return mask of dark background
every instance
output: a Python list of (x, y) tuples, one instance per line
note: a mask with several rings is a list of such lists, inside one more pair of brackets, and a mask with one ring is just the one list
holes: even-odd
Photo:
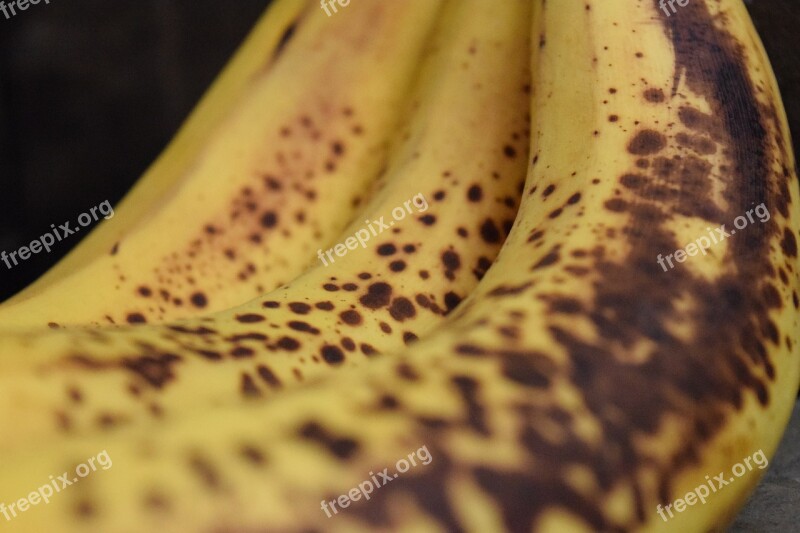
[[(115, 205), (164, 146), (245, 35), (270, 0), (145, 0), (141, 1), (51, 0), (49, 6), (41, 2), (7, 20), (0, 12), (0, 250), (13, 251), (49, 229), (50, 225), (74, 220), (81, 213), (107, 199)], [(732, 528), (732, 532), (800, 532), (800, 406), (765, 479)], [(800, 26), (800, 0), (754, 0), (747, 2), (778, 76), (797, 149), (800, 133), (800, 65), (797, 33)], [(10, 271), (0, 262), (0, 302), (32, 281), (80, 241), (73, 235), (48, 254), (40, 253)]]

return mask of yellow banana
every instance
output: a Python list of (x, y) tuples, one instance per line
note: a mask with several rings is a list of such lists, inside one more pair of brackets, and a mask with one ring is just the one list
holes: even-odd
[[(786, 121), (774, 77), (741, 0), (695, 0), (668, 15), (657, 2), (534, 0), (532, 159), (519, 216), (497, 260), (476, 288), (438, 331), (404, 350), (244, 406), (221, 406), (204, 412), (91, 435), (62, 434), (7, 453), (0, 502), (10, 503), (65, 473), (50, 503), (28, 508), (10, 520), (18, 531), (231, 531), (632, 531), (722, 531), (757, 480), (761, 463), (775, 450), (800, 382), (797, 237), (800, 231), (800, 191)], [(70, 485), (77, 464), (104, 454), (100, 467)], [(715, 480), (705, 502), (687, 497)], [(27, 422), (21, 415), (3, 426), (24, 430)], [(75, 412), (92, 391), (72, 395)], [(24, 400), (35, 413), (36, 394)]]
[[(196, 123), (201, 137), (179, 142), (146, 179), (142, 194), (134, 197), (136, 203), (153, 203), (146, 213), (133, 212), (134, 223), (119, 222), (113, 244), (81, 268), (51, 284), (37, 296), (0, 308), (2, 327), (157, 322), (233, 307), (291, 280), (309, 265), (317, 248), (330, 242), (352, 219), (368, 185), (386, 164), (388, 138), (397, 127), (400, 109), (440, 2), (413, 0), (409, 2), (367, 2), (351, 5), (346, 16), (329, 17), (311, 1), (296, 23), (296, 30), (272, 65), (274, 51), (245, 48), (246, 54), (260, 53), (261, 67), (253, 74), (249, 55), (233, 71), (234, 80), (220, 89), (238, 94), (234, 102), (223, 91), (208, 106), (208, 119), (201, 114)], [(251, 74), (243, 85), (236, 76)], [(121, 209), (112, 220), (128, 217)], [(161, 184), (163, 175), (178, 175)], [(106, 236), (95, 240), (108, 245)]]
[[(323, 262), (293, 282), (247, 304), (217, 313), (175, 323), (123, 328), (14, 333), (0, 335), (0, 381), (11, 402), (0, 408), (0, 421), (25, 416), (27, 427), (0, 441), (0, 449), (26, 442), (26, 435), (49, 434), (67, 419), (75, 432), (93, 429), (99, 423), (128, 422), (154, 414), (141, 406), (144, 399), (158, 415), (270, 393), (339, 368), (360, 365), (369, 357), (401, 348), (431, 331), (474, 287), (497, 254), (514, 217), (525, 175), (529, 118), (529, 25), (526, 0), (513, 0), (502, 8), (476, 1), (467, 4), (455, 3), (447, 9), (428, 57), (421, 67), (419, 89), (411, 95), (412, 108), (377, 195), (339, 239), (343, 243), (319, 254)], [(63, 400), (70, 391), (104, 391), (86, 395), (80, 411), (63, 410)], [(29, 398), (40, 407), (32, 412)]]

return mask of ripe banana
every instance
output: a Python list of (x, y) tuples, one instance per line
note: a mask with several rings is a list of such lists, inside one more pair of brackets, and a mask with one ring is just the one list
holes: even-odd
[[(396, 350), (427, 334), (472, 290), (496, 256), (513, 221), (525, 175), (529, 129), (529, 1), (513, 0), (500, 7), (479, 0), (448, 5), (421, 70), (418, 90), (412, 94), (408, 123), (397, 132), (401, 141), (392, 154), (381, 188), (340, 240), (364, 230), (365, 221), (383, 221), (365, 248), (356, 249), (326, 265), (321, 264), (286, 286), (236, 308), (174, 323), (123, 328), (14, 333), (0, 335), (0, 379), (8, 404), (0, 409), (0, 423), (26, 419), (25, 427), (0, 441), (1, 450), (69, 426), (74, 432), (175, 413), (220, 402), (236, 402), (288, 387), (336, 369), (362, 364), (371, 356)], [(79, 410), (63, 409), (64, 398), (77, 392), (85, 398)], [(412, 214), (388, 216), (410, 206)]]
[[(159, 322), (232, 307), (291, 280), (309, 266), (318, 247), (329, 243), (351, 220), (369, 185), (386, 163), (388, 139), (397, 126), (401, 107), (430, 29), (441, 5), (439, 1), (413, 0), (409, 2), (366, 2), (351, 6), (346, 17), (327, 17), (314, 2), (308, 2), (280, 51), (247, 48), (245, 53), (261, 55), (257, 72), (252, 72), (252, 60), (245, 56), (245, 67), (233, 70), (234, 81), (220, 89), (238, 92), (235, 103), (220, 95), (223, 104), (230, 103), (224, 117), (212, 106), (207, 117), (198, 118), (203, 139), (179, 144), (154, 174), (146, 176), (143, 190), (157, 196), (150, 209), (116, 231), (117, 240), (86, 266), (50, 285), (37, 296), (0, 308), (2, 327)], [(159, 182), (164, 174), (179, 174), (176, 181)], [(127, 215), (120, 209), (114, 219), (125, 219)], [(248, 75), (244, 84), (235, 77)]]
[(205, 147), (224, 118), (231, 113), (237, 102), (249, 90), (253, 79), (266, 69), (270, 69), (295, 29), (298, 20), (308, 0), (276, 0), (270, 6), (183, 125), (172, 141), (116, 208), (116, 213), (123, 215), (104, 223), (91, 233), (62, 260), (33, 283), (4, 302), (4, 306), (38, 295), (47, 287), (63, 279), (110, 250), (134, 224), (139, 222), (161, 201), (161, 197), (180, 179)]
[[(55, 435), (7, 453), (0, 501), (7, 502), (105, 448), (115, 464), (108, 472), (96, 472), (51, 501), (14, 519), (19, 531), (208, 531), (629, 531), (721, 530), (757, 480), (757, 470), (730, 483), (707, 499), (664, 521), (656, 511), (759, 449), (773, 454), (800, 382), (797, 237), (800, 233), (800, 194), (785, 115), (769, 64), (741, 0), (695, 0), (669, 16), (653, 1), (534, 0), (531, 164), (519, 215), (502, 251), (479, 285), (436, 332), (402, 351), (242, 406), (220, 406), (203, 412), (97, 434)], [(424, 445), (433, 460), (380, 480), (373, 492), (329, 517), (319, 505), (336, 499)], [(688, 245), (725, 224), (728, 236), (691, 255)], [(735, 221), (762, 204), (770, 215), (740, 228)], [(106, 393), (100, 389), (73, 394), (70, 409), (78, 410), (87, 395)], [(3, 426), (24, 430), (28, 421), (20, 417)], [(663, 269), (657, 258), (673, 256), (675, 268)], [(33, 393), (24, 403), (35, 413), (37, 396)]]

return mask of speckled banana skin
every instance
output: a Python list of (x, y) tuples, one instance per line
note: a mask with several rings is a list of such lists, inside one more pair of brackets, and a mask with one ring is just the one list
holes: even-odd
[(173, 324), (107, 329), (34, 332), (0, 335), (0, 388), (4, 406), (0, 410), (0, 423), (19, 425), (19, 430), (0, 439), (0, 449), (7, 449), (53, 433), (91, 431), (156, 418), (170, 419), (188, 410), (219, 403), (247, 401), (292, 387), (317, 376), (363, 364), (378, 355), (408, 346), (436, 327), (476, 285), (495, 258), (513, 222), (526, 173), (529, 138), (529, 1), (512, 0), (502, 9), (474, 0), (448, 6), (421, 69), (419, 89), (412, 93), (409, 120), (398, 132), (398, 142), (377, 194), (339, 240), (343, 241), (370, 220), (377, 220), (419, 193), (428, 201), (427, 209), (385, 223), (394, 225), (328, 266), (319, 265), (288, 285), (234, 309)]
[[(56, 270), (71, 270), (70, 275), (60, 275), (38, 294), (0, 308), (0, 327), (131, 324), (162, 322), (230, 308), (291, 280), (313, 263), (317, 248), (330, 244), (355, 215), (386, 162), (389, 139), (396, 130), (424, 46), (442, 2), (436, 0), (412, 0), (408, 2), (359, 2), (342, 17), (327, 17), (316, 1), (306, 1), (291, 20), (264, 19), (264, 24), (282, 23), (278, 39), (265, 42), (262, 28), (255, 29), (258, 39), (245, 46), (243, 65), (233, 69), (214, 101), (202, 109), (196, 126), (162, 158), (162, 164), (143, 178), (142, 190), (117, 211), (104, 235), (86, 246), (92, 259), (76, 270), (77, 259)], [(281, 14), (289, 9), (278, 4)]]
[[(64, 531), (256, 532), (335, 531), (722, 531), (756, 481), (756, 470), (666, 523), (656, 514), (656, 505), (667, 503), (761, 448), (771, 457), (781, 435), (799, 382), (797, 237), (800, 226), (797, 176), (782, 106), (769, 65), (740, 0), (694, 1), (668, 19), (653, 1), (535, 0), (534, 18), (532, 159), (519, 217), (497, 261), (471, 295), (438, 332), (403, 351), (242, 408), (223, 407), (177, 421), (82, 438), (65, 435), (8, 455), (0, 500), (10, 500), (51, 473), (60, 472), (105, 448), (114, 460), (114, 469), (98, 474), (13, 525), (23, 532), (59, 525)], [(655, 256), (683, 247), (698, 227), (717, 226), (763, 202), (773, 216), (665, 273)], [(433, 458), (429, 465), (416, 467), (330, 519), (320, 509), (320, 500), (331, 500), (424, 444)], [(681, 145), (679, 134), (707, 139), (716, 148), (702, 153)], [(640, 142), (645, 130), (657, 143)], [(677, 162), (672, 171), (660, 158)]]

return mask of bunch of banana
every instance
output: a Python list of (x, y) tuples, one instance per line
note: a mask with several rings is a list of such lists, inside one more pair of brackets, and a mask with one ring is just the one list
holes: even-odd
[[(412, 92), (408, 124), (402, 128), (378, 193), (339, 239), (345, 241), (368, 222), (394, 216), (367, 244), (326, 265), (321, 263), (289, 284), (241, 306), (181, 322), (112, 329), (62, 329), (40, 333), (8, 333), (0, 336), (0, 351), (17, 355), (0, 360), (0, 383), (11, 402), (0, 410), (0, 423), (26, 417), (26, 426), (0, 442), (0, 450), (67, 426), (78, 431), (164, 415), (265, 394), (343, 367), (355, 366), (378, 354), (397, 350), (428, 333), (472, 290), (496, 255), (513, 221), (525, 176), (528, 127), (529, 2), (514, 0), (501, 9), (483, 2), (448, 6), (420, 71), (418, 89)], [(64, 400), (77, 393), (85, 398), (78, 409), (64, 409)], [(398, 216), (395, 210), (411, 198), (411, 215)], [(470, 205), (470, 219), (464, 216), (464, 204)], [(473, 134), (479, 123), (482, 135)], [(459, 54), (464, 63), (451, 60)], [(40, 407), (32, 410), (31, 399)]]
[[(413, 98), (406, 142), (400, 142), (371, 207), (404, 190), (397, 176), (417, 158), (429, 166), (458, 152), (438, 138), (432, 113), (457, 107), (474, 126), (455, 142), (474, 135), (480, 138), (468, 150), (476, 165), (462, 164), (442, 200), (464, 191), (465, 172), (485, 167), (504, 127), (518, 137), (511, 103), (524, 88), (515, 83), (520, 40), (530, 40), (532, 107), (529, 166), (517, 218), (497, 258), (465, 298), (446, 318), (427, 328), (413, 321), (434, 319), (438, 313), (392, 316), (393, 297), (413, 279), (396, 282), (385, 262), (396, 260), (412, 227), (398, 222), (388, 257), (365, 263), (356, 282), (350, 266), (324, 277), (356, 254), (305, 274), (289, 286), (235, 310), (168, 326), (2, 334), (2, 425), (15, 434), (2, 436), (4, 468), (0, 502), (8, 502), (105, 449), (114, 467), (65, 486), (49, 504), (24, 511), (10, 525), (20, 531), (265, 531), (718, 531), (731, 520), (764, 470), (729, 474), (744, 458), (774, 454), (800, 383), (800, 275), (797, 246), (800, 229), (800, 191), (783, 108), (768, 61), (741, 0), (696, 0), (670, 14), (657, 1), (511, 0), (500, 3), (466, 0), (445, 7)], [(287, 357), (272, 333), (283, 328), (268, 310), (290, 308), (307, 339), (349, 333), (347, 320), (331, 322), (317, 303), (352, 306), (382, 354), (361, 364), (343, 364), (292, 387), (273, 373)], [(246, 317), (253, 356), (265, 358), (240, 395), (209, 394), (226, 367), (247, 365), (222, 355), (214, 372), (201, 373), (193, 359), (203, 345), (216, 346), (222, 321)], [(437, 217), (413, 253), (435, 254), (457, 249), (461, 233), (431, 233), (449, 207), (431, 202), (430, 214)], [(158, 414), (164, 402), (176, 407), (148, 420), (133, 420), (119, 390), (124, 388)], [(481, 116), (486, 80), (463, 83), (462, 76), (491, 76), (502, 95)], [(133, 345), (136, 333), (143, 357), (118, 360), (118, 336)], [(420, 338), (403, 349), (395, 339), (410, 318)], [(445, 268), (445, 276), (429, 277), (439, 292), (458, 282), (458, 269)], [(143, 383), (106, 378), (122, 366), (141, 376)], [(95, 427), (84, 424), (106, 397), (107, 412)], [(479, 202), (468, 209), (481, 214), (464, 226), (469, 237), (484, 215)], [(191, 390), (203, 410), (172, 399)], [(173, 352), (162, 353), (170, 329), (180, 336)], [(261, 320), (241, 313), (262, 301)], [(386, 332), (380, 327), (381, 311), (396, 319)], [(702, 503), (688, 497), (715, 483)], [(342, 297), (353, 283), (361, 305)], [(366, 316), (365, 299), (384, 304)], [(63, 425), (54, 430), (43, 412)], [(51, 411), (61, 393), (61, 412)], [(72, 344), (71, 360), (62, 351)]]
[(358, 206), (369, 195), (369, 185), (386, 165), (388, 142), (400, 123), (404, 100), (440, 5), (440, 1), (368, 2), (350, 9), (347, 17), (328, 18), (313, 1), (283, 0), (268, 12), (169, 148), (144, 177), (107, 223), (42, 280), (0, 308), (0, 327), (154, 323), (229, 308), (292, 280), (314, 261), (317, 248), (330, 244), (358, 212)]

